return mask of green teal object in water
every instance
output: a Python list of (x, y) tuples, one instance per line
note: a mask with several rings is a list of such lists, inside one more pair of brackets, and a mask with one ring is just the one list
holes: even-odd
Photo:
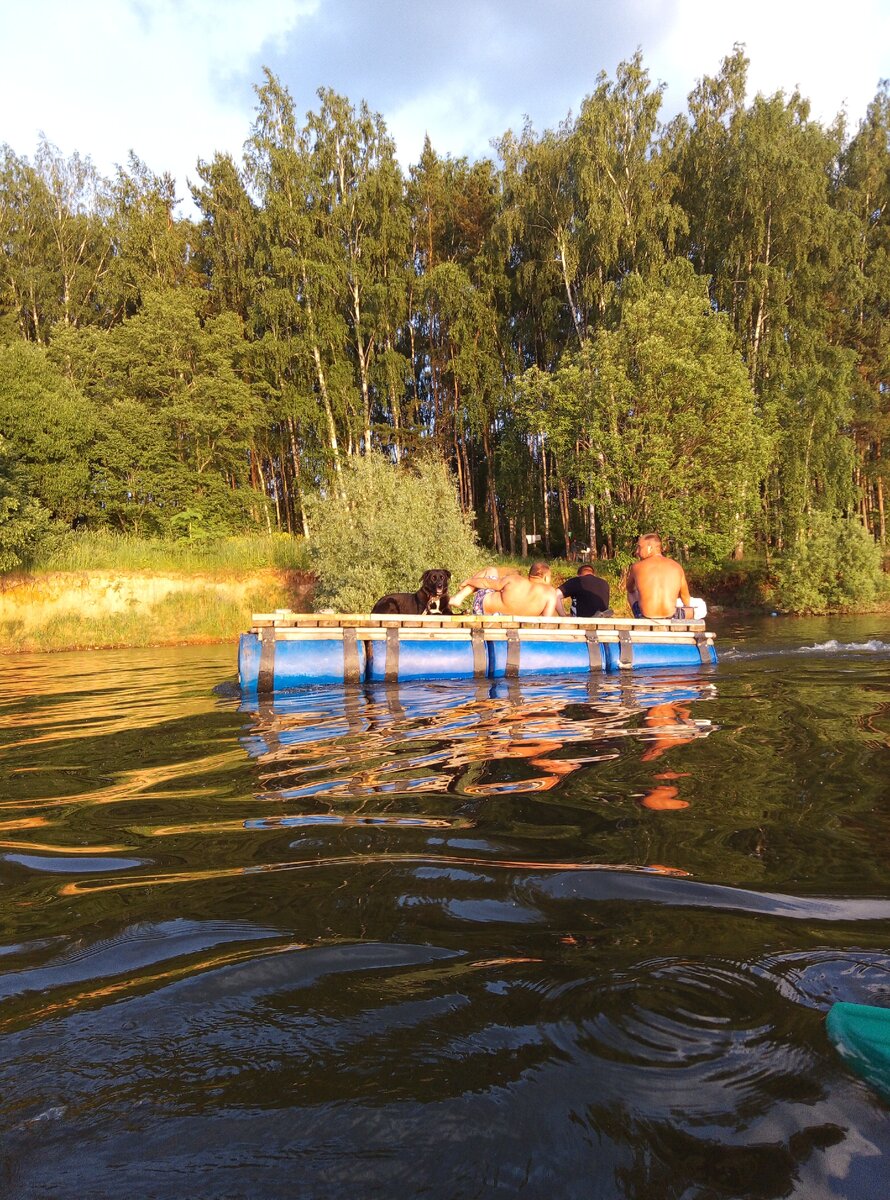
[(886, 1098), (890, 1100), (890, 1009), (847, 1002), (838, 1002), (833, 1005), (826, 1016), (826, 1026), (829, 1037), (852, 1069)]

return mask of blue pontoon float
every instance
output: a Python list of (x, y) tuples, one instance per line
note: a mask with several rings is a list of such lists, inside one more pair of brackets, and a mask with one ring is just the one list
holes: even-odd
[(703, 621), (607, 618), (471, 616), (411, 616), (299, 614), (281, 609), (272, 614), (254, 614), (251, 630), (240, 637), (239, 672), (243, 692), (261, 695), (304, 685), (358, 683), (394, 683), (415, 680), (506, 678), (538, 674), (597, 673), (651, 667), (686, 667), (717, 663), (713, 634), (706, 630)]

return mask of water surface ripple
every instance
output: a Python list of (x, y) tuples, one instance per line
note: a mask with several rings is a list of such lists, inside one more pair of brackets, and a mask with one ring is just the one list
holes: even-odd
[(601, 678), (307, 689), (243, 708), (232, 684), (232, 647), (28, 656), (2, 661), (0, 876), (4, 898), (0, 939), (0, 1179), (4, 1197), (535, 1197), (733, 1200), (743, 1197), (885, 1197), (890, 1105), (852, 1075), (825, 1038), (824, 1013), (837, 999), (889, 1006), (890, 640), (880, 618), (723, 623), (718, 668)]

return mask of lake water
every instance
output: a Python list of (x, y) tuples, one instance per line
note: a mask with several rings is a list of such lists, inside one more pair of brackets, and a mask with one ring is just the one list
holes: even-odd
[(717, 625), (719, 667), (616, 677), (305, 691), (256, 710), (239, 708), (232, 646), (7, 658), (1, 662), (3, 794), (0, 810), (0, 1195), (11, 1197), (505, 1197), (737, 1200), (742, 1197), (882, 1198), (890, 1194), (890, 1106), (852, 1074), (825, 1037), (824, 1014), (836, 999), (890, 1006), (890, 631), (886, 617), (733, 622)]

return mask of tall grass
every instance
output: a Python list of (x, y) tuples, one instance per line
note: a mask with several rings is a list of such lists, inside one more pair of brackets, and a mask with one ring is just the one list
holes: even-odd
[(309, 555), (305, 540), (285, 534), (232, 536), (199, 541), (144, 538), (107, 531), (85, 531), (70, 533), (36, 558), (31, 565), (31, 573), (98, 570), (114, 572), (150, 571), (177, 574), (224, 574), (256, 570), (271, 567), (283, 570), (309, 569)]

